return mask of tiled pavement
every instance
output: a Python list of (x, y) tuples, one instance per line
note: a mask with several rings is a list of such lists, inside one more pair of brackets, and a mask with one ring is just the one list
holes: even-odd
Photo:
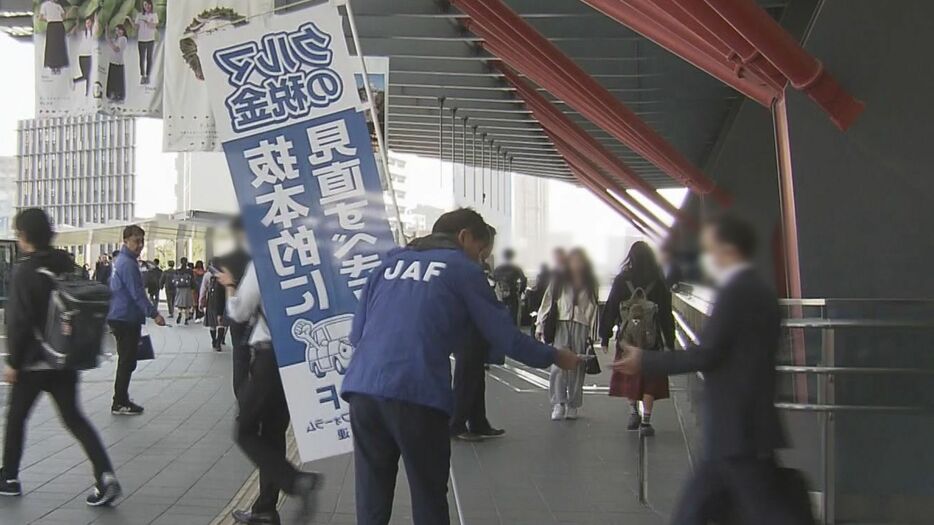
[[(221, 523), (227, 506), (251, 475), (252, 468), (231, 440), (234, 409), (230, 378), (230, 353), (213, 353), (206, 329), (196, 326), (168, 328), (150, 327), (158, 359), (142, 364), (134, 376), (130, 394), (147, 409), (141, 418), (115, 417), (109, 413), (113, 370), (113, 362), (84, 374), (81, 394), (86, 412), (103, 437), (125, 490), (125, 497), (113, 509), (89, 509), (83, 500), (92, 483), (90, 467), (77, 443), (61, 425), (48, 399), (41, 398), (30, 420), (21, 477), (27, 494), (21, 498), (0, 498), (0, 525), (44, 524), (48, 525), (105, 524), (207, 525)], [(586, 397), (583, 417), (578, 421), (550, 422), (547, 394), (541, 387), (542, 373), (494, 368), (488, 381), (488, 411), (494, 424), (508, 429), (507, 437), (478, 444), (454, 443), (453, 470), (464, 525), (512, 524), (664, 524), (689, 466), (674, 403), (665, 400), (658, 405), (653, 419), (659, 434), (648, 442), (649, 506), (637, 502), (638, 436), (624, 430), (628, 407), (598, 391)], [(354, 524), (353, 466), (346, 455), (306, 466), (327, 475), (314, 523)], [(393, 523), (411, 523), (411, 510), (404, 472), (400, 472)], [(283, 510), (284, 523), (293, 523), (291, 503), (286, 501)], [(453, 524), (459, 521), (453, 489), (450, 498)], [(0, 404), (6, 405), (7, 387), (0, 387)], [(605, 375), (593, 381), (606, 386)]]

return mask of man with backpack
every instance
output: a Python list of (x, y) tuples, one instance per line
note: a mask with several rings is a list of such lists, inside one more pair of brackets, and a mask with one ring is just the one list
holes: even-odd
[(514, 263), (515, 253), (512, 249), (506, 249), (503, 253), (504, 263), (496, 267), (493, 273), (496, 293), (499, 299), (506, 305), (510, 312), (513, 321), (518, 325), (519, 321), (519, 308), (521, 296), (528, 284), (527, 279), (521, 268)]
[(151, 301), (156, 307), (158, 310), (160, 292), (162, 285), (162, 279), (163, 271), (160, 265), (160, 261), (158, 258), (154, 258), (150, 264), (147, 272), (146, 273), (146, 286), (147, 292)]
[(23, 450), (26, 420), (40, 393), (47, 392), (52, 398), (66, 427), (81, 444), (93, 466), (96, 483), (93, 492), (85, 499), (89, 506), (108, 505), (121, 495), (121, 488), (113, 472), (112, 464), (98, 435), (77, 405), (78, 373), (75, 369), (54, 369), (44, 358), (43, 343), (39, 338), (45, 329), (51, 296), (56, 285), (53, 276), (63, 276), (73, 273), (74, 265), (68, 254), (51, 248), (51, 241), (54, 235), (47, 215), (41, 209), (31, 208), (20, 212), (15, 219), (18, 246), (22, 256), (14, 270), (6, 311), (8, 354), (4, 380), (12, 386), (9, 396), (3, 455), (3, 466), (0, 472), (0, 496), (21, 496), (22, 488), (18, 476)]
[(173, 259), (167, 262), (168, 267), (162, 274), (160, 280), (160, 287), (165, 290), (166, 300), (169, 316), (170, 318), (174, 317), (176, 292), (175, 280), (176, 272)]
[(138, 225), (128, 225), (123, 232), (123, 245), (114, 261), (110, 284), (112, 295), (110, 307), (107, 318), (116, 340), (118, 357), (118, 361), (114, 389), (114, 396), (111, 412), (115, 415), (141, 415), (144, 409), (130, 400), (128, 391), (132, 372), (136, 369), (138, 348), (141, 336), (141, 330), (147, 318), (153, 319), (158, 326), (165, 326), (165, 321), (146, 294), (137, 262), (144, 246), (145, 232)]

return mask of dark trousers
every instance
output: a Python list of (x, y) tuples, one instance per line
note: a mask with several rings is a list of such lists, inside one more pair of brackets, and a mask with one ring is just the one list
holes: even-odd
[(519, 325), (519, 300), (518, 296), (513, 298), (508, 298), (503, 301), (507, 307), (510, 313), (511, 318), (514, 324)]
[(229, 322), (229, 329), (232, 347), (233, 387), (235, 397), (239, 399), (242, 388), (248, 378), (250, 373), (251, 355), (251, 349), (248, 343), (250, 332), (250, 325), (247, 323), (237, 323)]
[(154, 43), (152, 40), (147, 42), (138, 42), (139, 59), (140, 75), (147, 77), (150, 75), (152, 64), (154, 47)]
[(160, 300), (159, 301), (160, 292), (157, 288), (156, 290), (147, 290), (149, 297), (151, 303), (158, 309), (159, 304)]
[(115, 337), (118, 357), (114, 387), (113, 403), (119, 405), (126, 405), (130, 400), (128, 389), (132, 374), (136, 370), (138, 349), (141, 336), (141, 325), (119, 321), (110, 321), (110, 327)]
[(280, 490), (292, 494), (292, 488), (299, 473), (286, 458), (286, 433), (290, 419), (289, 413), (273, 348), (266, 347), (255, 351), (251, 366), (249, 379), (242, 385), (238, 401), (240, 410), (235, 431), (235, 440), (245, 454), (260, 471), (260, 493), (252, 508), (255, 513), (275, 511)]
[(450, 423), (450, 431), (454, 435), (468, 431), (479, 433), (490, 430), (491, 426), (486, 417), (485, 402), (485, 349), (479, 348), (469, 348), (456, 358), (453, 383), (454, 395), (454, 405)]
[(74, 79), (74, 83), (85, 82), (85, 96), (89, 96), (90, 92), (91, 69), (92, 65), (92, 57), (88, 55), (83, 55), (78, 57), (81, 76), (78, 78)]
[(175, 308), (175, 304), (176, 290), (174, 289), (169, 290), (167, 287), (165, 291), (166, 295), (166, 299), (169, 317), (174, 317)]
[(448, 432), (448, 415), (439, 410), (409, 403), (357, 394), (351, 398), (351, 419), (354, 441), (357, 525), (386, 525), (390, 520), (400, 455), (404, 463), (411, 494), (414, 525), (444, 525), (450, 523), (447, 498), (448, 478), (450, 459), (450, 438)]
[(62, 422), (80, 443), (93, 466), (95, 479), (99, 480), (104, 472), (114, 472), (110, 460), (98, 435), (78, 406), (78, 373), (74, 371), (43, 370), (45, 371), (23, 371), (19, 373), (17, 381), (12, 387), (9, 400), (5, 433), (3, 464), (3, 472), (6, 479), (18, 477), (24, 444), (26, 421), (32, 408), (41, 392), (48, 392), (53, 399)]
[(702, 461), (684, 488), (672, 521), (672, 525), (705, 525), (715, 520), (722, 522), (727, 515), (737, 523), (763, 525), (804, 525), (793, 514), (782, 497), (775, 461), (753, 458), (734, 458)]

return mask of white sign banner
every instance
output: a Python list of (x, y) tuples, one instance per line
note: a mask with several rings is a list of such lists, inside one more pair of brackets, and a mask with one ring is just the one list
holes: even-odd
[(169, 7), (169, 18), (166, 29), (167, 50), (165, 64), (168, 81), (165, 87), (164, 106), (164, 128), (163, 147), (165, 151), (220, 151), (208, 89), (204, 80), (203, 65), (205, 55), (199, 47), (201, 36), (216, 29), (258, 15), (271, 12), (274, 7), (273, 0), (184, 0), (173, 2)]
[(127, 116), (160, 117), (162, 113), (164, 30), (168, 0), (43, 0), (36, 2), (34, 21), (34, 41), (36, 65), (36, 114), (39, 118), (86, 114), (98, 112)]
[(342, 381), (353, 354), (349, 339), (353, 316), (369, 273), (380, 266), (383, 255), (394, 246), (387, 218), (371, 139), (355, 79), (359, 59), (350, 57), (337, 7), (325, 4), (204, 35), (200, 40), (202, 67), (211, 97), (218, 137), (227, 159), (262, 290), (262, 298), (301, 458), (306, 462), (352, 451), (349, 405), (339, 397)]

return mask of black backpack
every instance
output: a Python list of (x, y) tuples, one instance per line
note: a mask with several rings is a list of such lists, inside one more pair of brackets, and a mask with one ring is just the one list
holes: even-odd
[(184, 289), (192, 287), (192, 274), (187, 271), (177, 271), (172, 279), (176, 289)]
[(57, 275), (45, 268), (39, 268), (37, 272), (50, 278), (53, 285), (49, 300), (47, 317), (43, 331), (35, 330), (35, 335), (43, 348), (43, 356), (48, 365), (54, 369), (83, 370), (97, 368), (102, 345), (111, 294), (109, 287), (98, 282), (73, 274)]

